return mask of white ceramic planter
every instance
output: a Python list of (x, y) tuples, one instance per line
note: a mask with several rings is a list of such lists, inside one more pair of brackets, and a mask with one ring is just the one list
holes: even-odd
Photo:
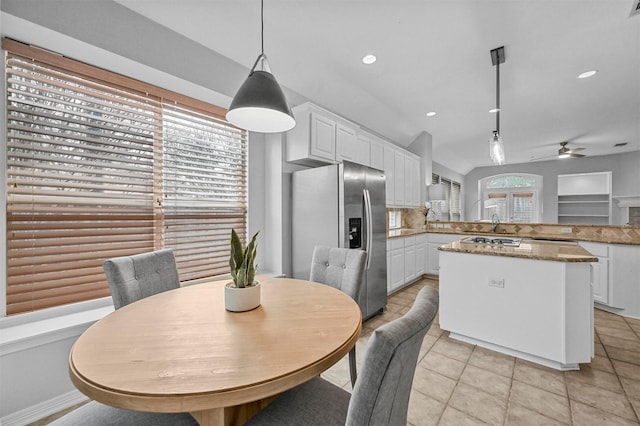
[(234, 312), (241, 312), (251, 310), (260, 306), (260, 283), (256, 281), (252, 286), (241, 288), (233, 287), (233, 283), (229, 283), (225, 285), (225, 309)]

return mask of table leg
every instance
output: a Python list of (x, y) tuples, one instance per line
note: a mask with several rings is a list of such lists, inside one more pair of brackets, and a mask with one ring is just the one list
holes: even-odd
[(230, 407), (218, 408), (195, 412), (190, 413), (201, 426), (242, 426), (252, 417), (264, 408), (275, 399), (275, 396), (261, 400)]

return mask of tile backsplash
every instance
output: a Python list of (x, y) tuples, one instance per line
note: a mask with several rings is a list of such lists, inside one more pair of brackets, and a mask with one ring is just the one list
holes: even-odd
[[(501, 223), (496, 232), (521, 237), (559, 239), (625, 244), (640, 244), (640, 226), (581, 225), (551, 224)], [(491, 223), (481, 222), (460, 222), (430, 221), (425, 226), (425, 217), (421, 208), (414, 209), (387, 209), (402, 212), (402, 227), (410, 229), (424, 229), (428, 232), (441, 233), (462, 233), (467, 234), (476, 232), (480, 234), (491, 233)]]

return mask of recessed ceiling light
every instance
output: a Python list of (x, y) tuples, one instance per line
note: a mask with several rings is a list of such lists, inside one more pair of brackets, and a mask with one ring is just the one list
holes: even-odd
[(432, 111), (425, 114), (427, 115), (425, 116), (430, 117), (435, 116), (437, 113), (434, 111)]
[(582, 79), (591, 77), (595, 75), (598, 71), (596, 70), (590, 70), (579, 74), (577, 78)]
[(487, 112), (492, 113), (496, 113), (501, 110), (498, 108), (494, 108), (492, 109), (491, 109)]
[(362, 59), (362, 62), (367, 65), (372, 64), (377, 60), (376, 56), (372, 54), (367, 54), (369, 55), (365, 55)]

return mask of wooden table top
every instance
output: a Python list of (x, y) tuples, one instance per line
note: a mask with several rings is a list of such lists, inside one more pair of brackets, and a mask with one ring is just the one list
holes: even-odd
[(152, 296), (121, 308), (95, 323), (78, 338), (71, 351), (69, 364), (71, 379), (80, 390), (91, 398), (116, 407), (155, 412), (191, 412), (238, 405), (275, 395), (306, 381), (322, 372), (346, 355), (358, 339), (361, 329), (361, 313), (359, 307), (349, 296), (329, 286), (302, 280), (258, 277), (262, 286), (261, 306), (251, 311), (239, 313), (224, 310), (224, 281), (189, 286)]

